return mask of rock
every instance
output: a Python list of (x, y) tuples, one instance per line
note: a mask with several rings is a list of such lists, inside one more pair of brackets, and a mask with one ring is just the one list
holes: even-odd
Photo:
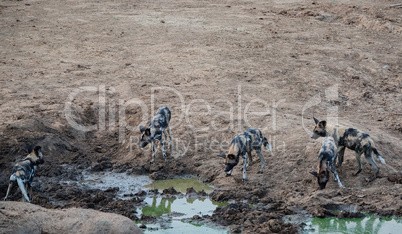
[(141, 224), (139, 227), (139, 228), (144, 229), (148, 228), (147, 227), (145, 224)]
[(137, 196), (145, 196), (148, 194), (144, 191), (142, 190), (138, 192), (134, 195)]
[(197, 193), (194, 189), (193, 187), (189, 187), (191, 188), (187, 188), (186, 191), (186, 196), (192, 196), (197, 195)]
[(272, 232), (277, 233), (281, 231), (282, 229), (282, 224), (284, 224), (280, 221), (276, 219), (272, 219), (268, 221), (269, 228)]
[(359, 212), (353, 212), (344, 211), (340, 212), (337, 216), (338, 219), (349, 218), (360, 218), (365, 217), (365, 215)]
[(177, 192), (173, 187), (169, 187), (171, 188), (165, 189), (163, 190), (162, 195), (177, 195), (181, 193), (179, 192)]
[(0, 207), (5, 207), (0, 214), (0, 220), (8, 225), (0, 225), (0, 233), (142, 233), (142, 232), (133, 221), (128, 218), (121, 215), (80, 208), (73, 208), (58, 210), (47, 209), (34, 204), (28, 203), (5, 201), (0, 201)]

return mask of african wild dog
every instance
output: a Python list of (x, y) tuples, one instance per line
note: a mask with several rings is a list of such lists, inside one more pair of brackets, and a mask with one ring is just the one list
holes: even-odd
[(141, 148), (145, 147), (148, 143), (152, 142), (152, 153), (153, 157), (151, 163), (155, 162), (155, 139), (159, 140), (161, 144), (163, 154), (165, 161), (167, 160), (166, 155), (162, 133), (163, 132), (165, 136), (165, 141), (167, 140), (167, 136), (166, 129), (167, 127), (169, 130), (169, 139), (170, 137), (169, 147), (171, 151), (171, 140), (172, 142), (171, 133), (171, 129), (169, 124), (171, 117), (171, 113), (168, 107), (162, 106), (158, 110), (154, 117), (152, 119), (150, 123), (148, 129), (140, 125), (140, 130), (142, 134), (142, 137), (140, 141), (140, 146)]
[(338, 148), (338, 156), (337, 167), (341, 167), (343, 160), (344, 152), (346, 147), (350, 149), (355, 151), (355, 156), (358, 163), (358, 171), (354, 175), (358, 175), (362, 169), (360, 157), (364, 153), (367, 161), (375, 168), (375, 172), (373, 178), (368, 178), (368, 182), (374, 180), (377, 176), (379, 171), (379, 167), (374, 160), (372, 156), (372, 151), (377, 156), (377, 160), (378, 160), (385, 165), (385, 160), (381, 157), (378, 151), (375, 146), (375, 144), (371, 137), (363, 131), (353, 128), (348, 128), (337, 125), (333, 126), (327, 124), (326, 121), (320, 121), (313, 117), (316, 124), (313, 133), (312, 138), (316, 139), (320, 137), (331, 136), (333, 137)]
[[(41, 146), (36, 146), (32, 152), (24, 159), (17, 162), (12, 171), (12, 175), (10, 176), (10, 180), (6, 195), (4, 199), (5, 201), (8, 196), (10, 191), (16, 182), (17, 183), (23, 195), (22, 199), (24, 203), (26, 199), (26, 201), (31, 202), (32, 198), (32, 182), (34, 177), (34, 173), (38, 165), (44, 163), (43, 156), (41, 152)], [(29, 194), (28, 198), (27, 189)]]
[(266, 137), (263, 137), (261, 131), (258, 129), (249, 129), (244, 132), (246, 132), (250, 135), (251, 139), (251, 147), (247, 152), (247, 154), (249, 158), (249, 163), (252, 163), (252, 157), (251, 150), (255, 150), (256, 152), (259, 156), (261, 160), (261, 168), (258, 172), (258, 174), (262, 174), (265, 165), (265, 161), (261, 152), (261, 146), (264, 146), (268, 148), (271, 152), (272, 154), (272, 147), (268, 142)]
[(337, 156), (337, 148), (333, 137), (329, 136), (327, 136), (326, 138), (325, 136), (320, 152), (319, 150), (318, 158), (320, 161), (318, 167), (318, 172), (309, 172), (316, 177), (319, 185), (320, 189), (324, 189), (329, 179), (329, 171), (330, 171), (334, 174), (335, 179), (338, 183), (339, 187), (344, 188), (335, 169), (334, 162)]
[(229, 147), (229, 151), (227, 154), (223, 154), (217, 155), (225, 159), (225, 167), (224, 171), (227, 173), (226, 176), (230, 176), (232, 172), (234, 167), (239, 163), (240, 156), (242, 156), (244, 165), (243, 166), (243, 181), (245, 181), (247, 172), (248, 165), (247, 154), (250, 158), (249, 161), (252, 161), (251, 154), (252, 149), (256, 150), (261, 158), (262, 167), (258, 173), (262, 173), (265, 164), (265, 160), (263, 158), (261, 151), (261, 145), (265, 146), (272, 151), (272, 148), (265, 137), (262, 137), (261, 131), (257, 129), (249, 129), (236, 136), (232, 141)]

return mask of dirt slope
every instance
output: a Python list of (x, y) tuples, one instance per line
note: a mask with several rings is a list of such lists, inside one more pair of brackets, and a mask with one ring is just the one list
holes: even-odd
[[(250, 200), (256, 203), (273, 199), (308, 210), (318, 215), (327, 204), (356, 204), (361, 209), (388, 215), (401, 215), (401, 184), (394, 175), (402, 170), (402, 93), (401, 7), (390, 7), (392, 1), (283, 1), (141, 1), (69, 1), (1, 1), (0, 100), (0, 197), (4, 197), (13, 163), (26, 154), (25, 144), (41, 144), (47, 161), (38, 171), (35, 202), (47, 207), (85, 206), (95, 201), (85, 202), (83, 191), (76, 191), (77, 199), (68, 194), (71, 188), (58, 182), (62, 179), (79, 180), (81, 169), (104, 170), (114, 169), (138, 174), (151, 173), (153, 178), (166, 178), (191, 172), (216, 185), (220, 199)], [(372, 136), (388, 165), (381, 165), (380, 178), (368, 184), (365, 179), (373, 174), (373, 168), (365, 162), (361, 175), (351, 176), (357, 167), (353, 151), (346, 150), (341, 179), (347, 189), (341, 191), (332, 180), (324, 191), (317, 191), (317, 183), (308, 172), (315, 169), (321, 141), (309, 139), (309, 133), (315, 125), (311, 116), (364, 130)], [(244, 185), (238, 168), (231, 177), (224, 177), (222, 162), (216, 155), (226, 151), (228, 142), (237, 134), (250, 127), (260, 128), (273, 146), (274, 153), (262, 152), (267, 161), (264, 174), (258, 174), (259, 160), (256, 154), (248, 175), (249, 181)], [(169, 155), (170, 163), (164, 164), (159, 148), (156, 164), (150, 165), (150, 149), (138, 149), (139, 125), (145, 125), (159, 105), (167, 105), (172, 111), (173, 150)], [(133, 218), (133, 214), (121, 208), (111, 210)], [(91, 131), (83, 132), (76, 126), (93, 127)], [(16, 191), (10, 198), (16, 200), (19, 195)]]

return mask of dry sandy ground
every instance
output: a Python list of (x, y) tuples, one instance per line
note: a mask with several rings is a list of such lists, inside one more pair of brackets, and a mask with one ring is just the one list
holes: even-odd
[(18, 202), (6, 202), (0, 201), (0, 231), (3, 233), (116, 233), (142, 233), (142, 231), (129, 219), (120, 215), (100, 212), (92, 210), (76, 208), (61, 210), (49, 210), (36, 205)]
[[(0, 6), (0, 83), (1, 140), (0, 147), (0, 197), (4, 197), (12, 164), (25, 154), (25, 144), (41, 144), (47, 161), (38, 171), (38, 181), (47, 185), (36, 185), (36, 203), (54, 208), (54, 202), (62, 199), (73, 200), (57, 182), (62, 178), (79, 179), (78, 171), (92, 167), (98, 170), (114, 169), (140, 174), (151, 173), (154, 178), (166, 178), (182, 174), (198, 174), (202, 180), (214, 183), (222, 199), (248, 200), (256, 203), (272, 199), (307, 210), (320, 217), (327, 204), (355, 204), (362, 210), (388, 215), (402, 215), (402, 184), (394, 175), (402, 170), (402, 76), (401, 7), (389, 7), (398, 1), (348, 1), (327, 0), (321, 1), (184, 1), (123, 0), (117, 1), (1, 1)], [(351, 176), (358, 169), (353, 151), (347, 150), (340, 177), (347, 189), (340, 189), (332, 179), (325, 190), (319, 191), (316, 182), (309, 172), (316, 169), (321, 140), (311, 140), (309, 135), (314, 125), (312, 116), (363, 130), (372, 136), (387, 165), (381, 165), (380, 177), (368, 184), (365, 179), (374, 172), (370, 164), (364, 163), (362, 174)], [(215, 155), (226, 152), (228, 143), (237, 134), (250, 127), (260, 128), (273, 146), (274, 153), (263, 151), (267, 164), (263, 175), (257, 173), (260, 159), (255, 155), (246, 183), (241, 182), (241, 172), (237, 168), (231, 177), (224, 177), (222, 160)], [(139, 125), (145, 126), (159, 105), (167, 105), (172, 111), (173, 150), (169, 154), (170, 161), (165, 165), (159, 148), (157, 162), (150, 166), (150, 149), (138, 149)], [(79, 126), (88, 128), (86, 133)]]

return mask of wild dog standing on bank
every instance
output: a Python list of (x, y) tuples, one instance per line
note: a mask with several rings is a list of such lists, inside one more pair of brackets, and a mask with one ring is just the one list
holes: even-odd
[(266, 137), (263, 137), (261, 131), (258, 129), (249, 129), (244, 132), (248, 133), (251, 138), (251, 147), (247, 152), (248, 157), (249, 159), (249, 163), (252, 163), (252, 157), (251, 150), (255, 150), (256, 152), (259, 156), (261, 160), (261, 169), (256, 173), (261, 174), (262, 174), (265, 166), (265, 161), (263, 156), (261, 152), (261, 146), (263, 146), (267, 147), (270, 151), (272, 154), (272, 147), (268, 142)]
[(233, 171), (234, 166), (238, 165), (241, 155), (243, 158), (243, 181), (247, 180), (246, 179), (248, 163), (247, 154), (250, 158), (250, 162), (252, 160), (251, 155), (251, 150), (255, 149), (261, 158), (262, 167), (259, 173), (262, 173), (265, 164), (265, 160), (263, 158), (261, 151), (261, 145), (264, 145), (272, 151), (272, 148), (265, 137), (262, 137), (261, 131), (257, 129), (249, 129), (238, 135), (233, 139), (229, 147), (229, 151), (227, 154), (223, 154), (217, 155), (223, 158), (225, 163), (225, 167), (224, 171), (227, 173), (226, 176), (230, 176)]
[(316, 139), (320, 137), (332, 136), (338, 148), (338, 159), (337, 166), (341, 167), (343, 160), (344, 152), (346, 147), (350, 149), (355, 151), (355, 156), (358, 163), (358, 171), (354, 175), (358, 175), (362, 169), (360, 156), (364, 153), (367, 161), (375, 168), (375, 172), (373, 178), (368, 178), (368, 182), (374, 180), (377, 176), (379, 171), (379, 167), (374, 160), (372, 156), (372, 151), (377, 156), (377, 160), (378, 160), (385, 165), (385, 160), (381, 157), (378, 151), (375, 146), (375, 144), (371, 137), (366, 133), (360, 130), (353, 128), (348, 128), (337, 125), (333, 126), (327, 124), (326, 121), (320, 121), (313, 117), (316, 124), (311, 138)]
[[(8, 196), (10, 191), (16, 182), (17, 183), (22, 193), (22, 199), (24, 203), (26, 201), (31, 202), (33, 197), (32, 192), (32, 182), (34, 177), (34, 173), (38, 165), (44, 163), (43, 156), (41, 152), (41, 146), (36, 146), (32, 152), (24, 159), (16, 163), (12, 171), (12, 175), (10, 176), (10, 180), (6, 195), (4, 199), (5, 201)], [(28, 198), (27, 189), (29, 192), (29, 196)]]
[(328, 137), (325, 137), (320, 151), (319, 150), (318, 158), (320, 161), (318, 167), (318, 172), (309, 172), (316, 177), (319, 185), (320, 189), (324, 189), (329, 179), (329, 172), (330, 170), (333, 174), (335, 178), (338, 183), (339, 187), (344, 188), (335, 169), (334, 162), (337, 156), (337, 149), (335, 141), (334, 143), (334, 138), (330, 136), (326, 136)]
[(160, 141), (162, 147), (162, 151), (165, 161), (167, 160), (166, 155), (162, 133), (163, 132), (165, 136), (165, 140), (167, 139), (167, 135), (166, 130), (168, 127), (169, 131), (169, 139), (170, 137), (169, 147), (171, 151), (171, 140), (172, 142), (171, 133), (171, 129), (169, 124), (171, 117), (171, 112), (168, 107), (162, 106), (157, 111), (157, 112), (151, 121), (148, 128), (140, 126), (140, 130), (142, 134), (142, 137), (140, 141), (140, 146), (141, 148), (145, 147), (148, 143), (152, 142), (152, 153), (153, 157), (151, 163), (155, 161), (155, 141), (156, 139)]

